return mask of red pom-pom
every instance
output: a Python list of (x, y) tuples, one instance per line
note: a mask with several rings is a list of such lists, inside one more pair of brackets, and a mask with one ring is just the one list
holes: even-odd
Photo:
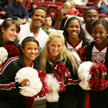
[(64, 84), (62, 83), (60, 83), (59, 91), (62, 92), (66, 90)]
[(85, 48), (84, 48), (80, 47), (82, 48), (76, 49), (76, 51), (80, 58), (82, 62), (86, 60), (87, 56), (87, 54), (85, 50)]
[(40, 98), (46, 96), (46, 93), (47, 95), (49, 91), (46, 81), (45, 82), (46, 74), (45, 73), (38, 70), (37, 69), (39, 76), (39, 77), (43, 85), (42, 89), (41, 90), (38, 95), (35, 96)]
[(50, 72), (54, 73), (54, 75), (57, 79), (58, 81), (62, 81), (63, 78), (67, 78), (71, 77), (71, 73), (70, 72), (66, 66), (62, 64), (55, 64), (57, 65), (53, 65), (53, 70)]
[(12, 57), (20, 55), (19, 54), (19, 49), (13, 45), (6, 45), (3, 47), (7, 50), (8, 54), (8, 58)]
[(52, 68), (53, 66), (53, 70), (50, 72), (54, 73), (54, 77), (56, 77), (56, 79), (60, 82), (60, 86), (59, 91), (61, 92), (65, 91), (65, 88), (64, 83), (66, 79), (67, 78), (71, 77), (71, 74), (67, 67), (65, 65), (58, 63), (60, 64), (53, 65)]
[(108, 87), (107, 80), (106, 81), (105, 77), (107, 74), (107, 70), (106, 66), (100, 63), (96, 63), (91, 67), (90, 72), (91, 76), (92, 75), (89, 81), (89, 85), (92, 90), (95, 91), (101, 91), (107, 88)]

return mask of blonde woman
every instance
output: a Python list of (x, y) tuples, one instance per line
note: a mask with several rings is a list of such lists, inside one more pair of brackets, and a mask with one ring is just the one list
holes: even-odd
[[(61, 83), (65, 84), (65, 89), (67, 90), (61, 93), (59, 93), (60, 97), (58, 102), (47, 102), (46, 104), (46, 108), (79, 108), (77, 107), (79, 103), (78, 104), (79, 98), (79, 88), (78, 84), (74, 84), (79, 80), (77, 76), (77, 65), (75, 59), (70, 52), (71, 51), (68, 51), (65, 45), (65, 40), (63, 34), (57, 31), (54, 31), (49, 34), (49, 38), (43, 50), (40, 55), (36, 58), (36, 62), (37, 62), (36, 64), (39, 69), (40, 70), (48, 74), (49, 72), (51, 75), (53, 68), (53, 66), (59, 64), (63, 64), (67, 67), (71, 74), (71, 77), (66, 79)], [(81, 104), (80, 103), (80, 108), (81, 108)]]

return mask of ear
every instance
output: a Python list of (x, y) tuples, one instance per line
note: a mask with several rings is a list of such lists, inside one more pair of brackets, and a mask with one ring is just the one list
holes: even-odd
[(3, 34), (5, 31), (5, 29), (2, 27), (1, 29)]
[(21, 50), (23, 54), (24, 50), (21, 46)]

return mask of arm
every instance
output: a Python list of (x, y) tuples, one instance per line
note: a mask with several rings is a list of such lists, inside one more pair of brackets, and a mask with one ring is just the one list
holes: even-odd
[(100, 0), (98, 4), (97, 5), (98, 8), (100, 8), (102, 1), (103, 0)]
[(23, 13), (23, 18), (17, 18), (18, 21), (22, 24), (26, 23), (29, 17), (29, 16), (28, 12), (26, 8), (22, 3), (22, 7), (23, 11), (22, 9)]
[(13, 58), (10, 58), (4, 65), (0, 72), (0, 90), (6, 90), (19, 89), (19, 87), (23, 86), (27, 86), (26, 85), (28, 81), (27, 79), (23, 80), (20, 84), (17, 82), (15, 82), (15, 76), (17, 71), (16, 68), (17, 65), (14, 65)]
[(12, 9), (13, 11), (13, 6), (10, 4), (8, 4), (6, 10), (6, 18), (13, 18), (11, 19), (17, 20), (18, 17), (13, 15), (12, 13), (13, 13)]
[(67, 10), (62, 9), (58, 17), (56, 22), (55, 23), (53, 27), (55, 29), (60, 30), (62, 20), (66, 17), (67, 11)]

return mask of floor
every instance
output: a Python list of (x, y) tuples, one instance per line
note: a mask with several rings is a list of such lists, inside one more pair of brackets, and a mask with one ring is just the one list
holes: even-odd
[(40, 98), (42, 99), (35, 99), (34, 105), (33, 108), (46, 108), (46, 99), (44, 98)]

